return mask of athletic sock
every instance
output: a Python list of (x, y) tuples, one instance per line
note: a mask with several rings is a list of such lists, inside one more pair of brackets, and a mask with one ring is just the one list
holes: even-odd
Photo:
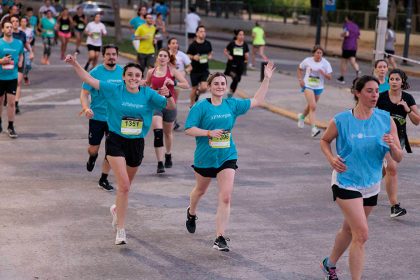
[(14, 127), (13, 122), (14, 121), (9, 121), (8, 124), (8, 128), (13, 128)]
[(331, 262), (328, 256), (327, 260), (327, 264), (326, 262), (327, 267), (331, 268), (332, 267), (336, 267), (336, 264)]
[(90, 155), (88, 161), (91, 163), (95, 162), (98, 156), (98, 154), (94, 155)]
[(107, 180), (108, 174), (102, 173), (100, 180), (101, 181)]

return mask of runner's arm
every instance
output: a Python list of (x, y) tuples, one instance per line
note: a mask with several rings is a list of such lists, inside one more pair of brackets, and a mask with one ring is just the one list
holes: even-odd
[(264, 70), (264, 79), (261, 84), (259, 89), (257, 91), (254, 96), (251, 100), (251, 108), (262, 106), (265, 101), (265, 97), (268, 90), (270, 80), (274, 71), (275, 71), (274, 63), (271, 61), (269, 61)]
[(85, 114), (86, 117), (88, 118), (92, 118), (93, 116), (93, 112), (90, 108), (90, 104), (89, 97), (90, 93), (88, 90), (84, 89), (82, 89), (80, 95), (80, 100), (82, 108), (80, 115)]
[(412, 123), (417, 126), (420, 124), (420, 114), (418, 110), (416, 103), (415, 105), (409, 106), (410, 110), (407, 114)]
[(186, 128), (185, 132), (188, 136), (199, 137), (214, 137), (219, 138), (222, 136), (223, 132), (223, 130), (219, 129), (213, 130), (209, 130), (201, 129), (197, 127), (192, 127), (187, 129)]
[(389, 146), (390, 150), (390, 154), (393, 160), (397, 161), (395, 162), (399, 162), (402, 160), (403, 156), (403, 152), (401, 148), (399, 139), (396, 125), (391, 116), (390, 118), (391, 130), (389, 134), (385, 134), (383, 138), (383, 139)]
[(189, 89), (190, 87), (189, 83), (188, 82), (184, 76), (176, 69), (172, 69), (173, 73), (173, 74), (175, 78), (178, 82), (177, 82), (176, 86), (181, 88), (184, 89)]
[(83, 68), (77, 61), (75, 57), (76, 56), (68, 55), (66, 56), (65, 62), (73, 66), (73, 68), (81, 80), (96, 89), (99, 90), (99, 80), (98, 80), (94, 78), (85, 70)]
[(303, 88), (305, 84), (304, 85), (303, 74), (303, 69), (300, 68), (300, 66), (298, 66), (297, 71), (297, 76), (300, 86)]
[(343, 159), (341, 159), (338, 155), (336, 156), (333, 155), (331, 147), (331, 143), (338, 135), (338, 131), (334, 120), (331, 120), (326, 130), (321, 139), (320, 143), (321, 149), (325, 156), (328, 161), (333, 169), (340, 173), (345, 171), (347, 168), (345, 164)]

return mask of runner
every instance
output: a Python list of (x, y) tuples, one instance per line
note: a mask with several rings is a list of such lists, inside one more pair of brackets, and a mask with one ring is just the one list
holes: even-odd
[(85, 15), (81, 6), (79, 6), (76, 13), (73, 17), (74, 27), (74, 32), (76, 39), (76, 51), (74, 51), (78, 54), (80, 54), (80, 47), (84, 31), (87, 24), (87, 18)]
[(12, 23), (8, 21), (4, 21), (1, 25), (3, 34), (3, 38), (0, 38), (0, 65), (1, 63), (0, 73), (0, 133), (2, 130), (1, 119), (3, 108), (4, 98), (8, 99), (7, 100), (8, 134), (10, 138), (17, 138), (18, 136), (14, 128), (15, 110), (15, 99), (18, 77), (18, 67), (22, 67), (24, 47), (21, 41), (13, 38), (13, 30)]
[(128, 203), (128, 196), (132, 182), (142, 161), (144, 148), (144, 140), (151, 125), (153, 110), (158, 110), (164, 108), (171, 109), (175, 109), (175, 103), (167, 88), (163, 88), (159, 94), (148, 87), (141, 86), (142, 71), (139, 65), (134, 63), (129, 63), (124, 67), (123, 74), (123, 78), (124, 82), (116, 83), (109, 83), (95, 79), (86, 72), (80, 65), (73, 56), (68, 55), (65, 61), (72, 65), (78, 76), (87, 84), (100, 91), (107, 101), (108, 107), (108, 124), (110, 132), (106, 140), (106, 151), (107, 159), (115, 175), (118, 187), (117, 189), (116, 204), (111, 206), (110, 210), (113, 217), (113, 226), (116, 225), (116, 234), (115, 245), (127, 244), (125, 229), (125, 219)]
[(162, 49), (163, 45), (163, 40), (164, 36), (166, 39), (168, 36), (166, 29), (165, 21), (163, 21), (162, 14), (158, 13), (156, 16), (155, 24), (156, 28), (155, 38), (156, 44), (156, 49), (158, 50)]
[(135, 39), (135, 32), (139, 26), (140, 26), (145, 23), (146, 23), (145, 16), (147, 13), (147, 8), (146, 6), (142, 6), (138, 8), (137, 12), (137, 16), (131, 19), (129, 23), (129, 27), (132, 34), (132, 38), (133, 46), (136, 51), (138, 50), (140, 44), (140, 40)]
[(71, 30), (73, 29), (74, 23), (72, 18), (70, 17), (69, 12), (67, 8), (64, 8), (57, 20), (56, 29), (58, 29), (58, 36), (60, 40), (61, 44), (61, 60), (65, 60), (65, 54), (67, 49), (67, 45), (71, 37)]
[(233, 96), (241, 79), (241, 77), (245, 70), (248, 62), (249, 49), (247, 44), (244, 40), (245, 36), (244, 31), (240, 29), (236, 29), (234, 32), (234, 40), (230, 42), (224, 50), (224, 54), (228, 59), (228, 60), (224, 74), (231, 77), (232, 81), (228, 95), (229, 98)]
[(96, 66), (101, 48), (102, 44), (102, 36), (108, 34), (105, 25), (101, 21), (101, 14), (99, 13), (94, 16), (94, 21), (88, 23), (86, 27), (84, 32), (88, 37), (86, 42), (88, 51), (88, 60), (84, 67), (86, 71), (89, 69), (90, 64), (92, 64), (92, 69)]
[(230, 207), (237, 160), (237, 153), (231, 132), (237, 117), (244, 114), (251, 108), (260, 106), (264, 103), (270, 80), (275, 69), (272, 62), (269, 61), (264, 71), (264, 79), (259, 89), (255, 94), (253, 99), (248, 99), (244, 100), (235, 98), (223, 99), (223, 95), (226, 93), (227, 85), (227, 81), (225, 75), (219, 72), (213, 74), (209, 77), (208, 82), (210, 86), (211, 98), (201, 100), (192, 107), (187, 118), (185, 127), (187, 135), (196, 137), (196, 148), (194, 156), (194, 163), (193, 167), (195, 171), (196, 184), (190, 195), (190, 203), (187, 209), (187, 218), (186, 225), (188, 232), (194, 233), (196, 229), (196, 212), (199, 200), (204, 195), (208, 188), (212, 178), (217, 178), (219, 190), (218, 199), (218, 205), (216, 217), (216, 239), (212, 248), (222, 251), (229, 251), (229, 247), (227, 243), (230, 239), (225, 238), (225, 232), (230, 214)]
[[(388, 54), (394, 55), (395, 53), (396, 34), (394, 30), (392, 30), (392, 24), (389, 20), (388, 22), (386, 35), (385, 44), (385, 52)], [(386, 58), (391, 65), (393, 69), (396, 69), (397, 67), (396, 61), (395, 61), (394, 57), (389, 55), (385, 55)]]
[(144, 74), (149, 67), (153, 67), (155, 58), (154, 37), (156, 32), (156, 28), (153, 23), (153, 16), (150, 14), (145, 14), (146, 23), (139, 26), (135, 32), (135, 39), (140, 40), (140, 45), (137, 51), (137, 60)]
[[(86, 164), (86, 168), (90, 172), (93, 170), (98, 154), (103, 135), (108, 136), (107, 113), (107, 104), (104, 96), (98, 93), (100, 92), (89, 85), (84, 83), (82, 87), (80, 98), (82, 107), (82, 112), (89, 120), (89, 145), (88, 150), (89, 158)], [(96, 79), (107, 82), (119, 82), (122, 78), (123, 68), (117, 64), (118, 56), (118, 47), (113, 45), (106, 45), (102, 47), (103, 63), (89, 72), (91, 76)], [(114, 189), (107, 179), (110, 169), (108, 161), (104, 158), (102, 165), (102, 174), (97, 185), (107, 191), (111, 191)], [(89, 103), (89, 95), (91, 100)]]
[(376, 61), (375, 61), (373, 74), (378, 80), (380, 84), (379, 85), (379, 93), (381, 93), (389, 90), (390, 88), (387, 75), (388, 71), (388, 64), (386, 60), (385, 59), (381, 59)]
[[(169, 52), (176, 57), (176, 69), (183, 74), (186, 79), (187, 73), (188, 75), (190, 74), (192, 69), (191, 62), (190, 58), (183, 52), (179, 50), (179, 45), (177, 39), (172, 37), (168, 40), (168, 44)], [(179, 91), (175, 86), (175, 93), (174, 98), (176, 103), (178, 101)], [(180, 126), (176, 119), (175, 118), (174, 125), (174, 130), (178, 130)]]
[[(28, 19), (26, 17), (22, 17), (20, 21), (20, 25), (19, 30), (25, 33), (26, 37), (26, 40), (30, 45), (32, 49), (34, 38), (35, 31), (29, 25)], [(23, 74), (24, 85), (29, 85), (29, 72), (32, 68), (32, 63), (31, 54), (25, 47), (24, 52)], [(18, 105), (16, 103), (16, 111), (20, 111), (18, 109)]]
[(315, 45), (312, 50), (313, 56), (305, 58), (300, 64), (297, 70), (297, 76), (301, 90), (305, 96), (307, 104), (303, 112), (298, 114), (298, 128), (304, 128), (304, 120), (307, 115), (308, 117), (308, 121), (311, 126), (311, 136), (316, 137), (321, 131), (315, 126), (316, 118), (315, 113), (318, 102), (324, 89), (324, 80), (326, 79), (330, 80), (332, 77), (332, 68), (329, 62), (323, 57), (324, 51), (322, 47), (318, 45)]
[(41, 60), (41, 64), (46, 65), (50, 65), (49, 58), (51, 54), (51, 47), (53, 43), (55, 35), (55, 31), (54, 28), (56, 23), (56, 19), (53, 18), (53, 14), (51, 10), (47, 10), (45, 13), (45, 17), (43, 17), (40, 21), (40, 29), (42, 33), (43, 45), (44, 47), (43, 56)]
[[(173, 140), (173, 128), (177, 113), (176, 108), (171, 110), (165, 109), (159, 110), (155, 110), (153, 117), (152, 126), (154, 134), (154, 143), (155, 151), (158, 162), (157, 169), (157, 173), (164, 173), (166, 168), (170, 168), (173, 166), (171, 153)], [(158, 56), (155, 64), (155, 68), (150, 69), (147, 74), (146, 80), (146, 84), (155, 90), (157, 90), (165, 86), (168, 88), (171, 95), (175, 93), (174, 87), (177, 86), (184, 89), (188, 89), (189, 85), (182, 73), (175, 69), (174, 65), (175, 63), (175, 56), (171, 55), (167, 49), (162, 49), (158, 52)], [(164, 154), (164, 143), (165, 143), (166, 152)], [(163, 164), (163, 157), (165, 157), (165, 161)], [(163, 137), (164, 135), (165, 141), (164, 141)]]
[[(396, 125), (399, 139), (402, 149), (405, 148), (408, 153), (412, 153), (406, 130), (407, 116), (408, 116), (411, 122), (416, 126), (420, 124), (420, 115), (415, 101), (412, 95), (404, 91), (410, 88), (406, 74), (401, 69), (392, 69), (389, 74), (389, 79), (390, 89), (380, 94), (377, 104), (377, 107), (390, 113)], [(391, 207), (391, 213), (390, 215), (392, 218), (401, 216), (406, 214), (406, 209), (400, 207), (397, 194), (398, 192), (398, 181), (397, 162), (388, 155), (386, 156), (385, 173), (385, 181), (386, 189)]]
[[(367, 218), (376, 205), (382, 177), (382, 163), (385, 156), (388, 152), (393, 159), (399, 162), (403, 158), (398, 138), (396, 126), (390, 117), (389, 113), (375, 108), (378, 97), (378, 87), (379, 83), (374, 76), (364, 76), (354, 81), (352, 91), (356, 100), (356, 105), (353, 109), (337, 114), (330, 122), (321, 140), (321, 149), (333, 169), (332, 180), (332, 189), (334, 201), (338, 204), (343, 213), (344, 222), (335, 239), (335, 243), (331, 254), (322, 261), (321, 267), (329, 280), (337, 280), (336, 263), (349, 246), (349, 262), (351, 279), (360, 280), (362, 276), (365, 252), (365, 243), (368, 238), (368, 225)], [(337, 155), (332, 154), (331, 143), (335, 138)]]
[(250, 66), (251, 69), (255, 69), (256, 65), (256, 64), (255, 58), (257, 54), (259, 54), (265, 63), (268, 59), (264, 52), (266, 42), (265, 41), (265, 33), (263, 29), (260, 25), (258, 21), (257, 20), (254, 27), (252, 30), (252, 50), (251, 57), (252, 63)]
[(199, 96), (207, 91), (207, 79), (209, 75), (209, 62), (212, 58), (212, 46), (210, 42), (206, 40), (206, 32), (205, 27), (201, 25), (197, 27), (196, 32), (196, 36), (194, 40), (190, 45), (188, 49), (187, 53), (192, 62), (192, 68), (190, 76), (192, 89), (190, 95), (190, 107), (194, 105)]
[(184, 21), (188, 39), (188, 43), (191, 44), (193, 41), (195, 37), (197, 28), (200, 25), (201, 19), (197, 14), (196, 11), (196, 7), (194, 6), (190, 6), (189, 8), (189, 12), (185, 18)]

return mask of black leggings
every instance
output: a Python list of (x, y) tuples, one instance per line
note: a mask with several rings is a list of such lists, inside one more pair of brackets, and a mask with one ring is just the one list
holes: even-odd
[(230, 88), (233, 93), (237, 91), (236, 90), (240, 81), (241, 81), (242, 72), (240, 73), (235, 73), (235, 75), (233, 75), (232, 80), (232, 84), (231, 82)]
[(45, 37), (43, 39), (44, 49), (43, 54), (47, 56), (48, 58), (51, 54), (51, 50), (52, 40), (55, 38)]

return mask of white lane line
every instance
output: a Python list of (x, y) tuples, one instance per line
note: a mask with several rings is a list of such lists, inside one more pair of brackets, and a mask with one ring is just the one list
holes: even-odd
[(55, 101), (37, 102), (33, 102), (27, 103), (25, 102), (21, 105), (28, 106), (45, 106), (52, 105), (56, 106), (57, 105), (80, 105), (80, 100), (79, 98), (75, 98), (77, 99), (73, 99), (64, 101)]
[[(20, 100), (22, 102), (26, 103), (31, 102), (48, 97), (49, 97), (61, 94), (68, 92), (68, 89), (60, 88), (57, 88), (53, 89), (30, 89), (28, 90), (24, 89), (22, 90), (23, 96)], [(40, 92), (38, 93), (33, 94), (35, 93), (34, 92)]]

